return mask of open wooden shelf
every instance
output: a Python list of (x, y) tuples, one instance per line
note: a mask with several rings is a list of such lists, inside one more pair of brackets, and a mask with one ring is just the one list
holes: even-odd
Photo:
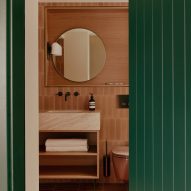
[(97, 167), (95, 166), (40, 166), (39, 174), (39, 178), (42, 180), (43, 179), (98, 179), (99, 177), (97, 174)]
[[(62, 125), (58, 128), (54, 125), (51, 126), (47, 120), (43, 127), (40, 131), (39, 136), (39, 179), (42, 181), (53, 181), (77, 179), (99, 179), (99, 130), (93, 130), (90, 128), (84, 129), (84, 124), (78, 123), (79, 127), (74, 130), (76, 123), (69, 123), (67, 127), (63, 125), (61, 129)], [(88, 144), (89, 148), (87, 152), (83, 151), (74, 151), (70, 152), (66, 151), (67, 152), (59, 151), (46, 151), (46, 139), (86, 139)], [(100, 116), (98, 119), (96, 116), (95, 120), (98, 120), (97, 124), (100, 124)], [(73, 128), (69, 128), (71, 124), (73, 124)], [(56, 123), (59, 120), (55, 120)], [(52, 126), (55, 127), (51, 129)], [(78, 130), (81, 128), (82, 130)], [(46, 127), (47, 124), (47, 129)], [(82, 129), (81, 127), (82, 124)]]
[(97, 147), (95, 146), (89, 146), (89, 148), (88, 152), (55, 152), (57, 151), (53, 152), (45, 151), (45, 147), (40, 147), (39, 157), (40, 156), (77, 156), (75, 155), (79, 156), (83, 156), (81, 155), (88, 156), (97, 156)]

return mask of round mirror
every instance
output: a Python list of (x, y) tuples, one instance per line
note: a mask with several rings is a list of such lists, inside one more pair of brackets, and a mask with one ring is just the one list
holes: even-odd
[(101, 39), (93, 32), (89, 30), (85, 29), (78, 28), (74, 29), (68, 31), (64, 33), (59, 37), (57, 41), (57, 46), (54, 42), (52, 45), (52, 53), (53, 63), (56, 70), (61, 76), (69, 80), (77, 82), (82, 82), (87, 81), (93, 78), (99, 74), (103, 68), (105, 63), (106, 57), (106, 53), (104, 45)]

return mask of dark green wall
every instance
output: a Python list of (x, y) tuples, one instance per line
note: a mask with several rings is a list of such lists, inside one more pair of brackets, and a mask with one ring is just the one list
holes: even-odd
[(191, 175), (191, 20), (191, 0), (131, 0), (130, 3), (130, 191), (191, 191), (191, 183), (190, 179)]
[(8, 191), (25, 191), (25, 5), (24, 0), (7, 0), (7, 89), (6, 87), (7, 95), (7, 131), (8, 139), (7, 143), (8, 157)]

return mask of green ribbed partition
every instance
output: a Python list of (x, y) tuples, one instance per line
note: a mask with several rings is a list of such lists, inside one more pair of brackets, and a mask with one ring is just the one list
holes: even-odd
[(7, 0), (7, 40), (7, 89), (7, 136), (8, 134), (7, 140), (8, 162), (8, 191), (25, 191), (25, 0)]
[(190, 179), (191, 175), (191, 20), (191, 0), (131, 0), (130, 3), (130, 94), (130, 191), (191, 191), (191, 183)]

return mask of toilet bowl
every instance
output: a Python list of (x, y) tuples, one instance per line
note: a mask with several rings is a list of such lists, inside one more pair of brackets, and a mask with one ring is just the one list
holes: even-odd
[(129, 147), (127, 146), (117, 146), (119, 147), (114, 147), (112, 150), (112, 158), (114, 170), (116, 177), (120, 180), (127, 182), (129, 177)]

